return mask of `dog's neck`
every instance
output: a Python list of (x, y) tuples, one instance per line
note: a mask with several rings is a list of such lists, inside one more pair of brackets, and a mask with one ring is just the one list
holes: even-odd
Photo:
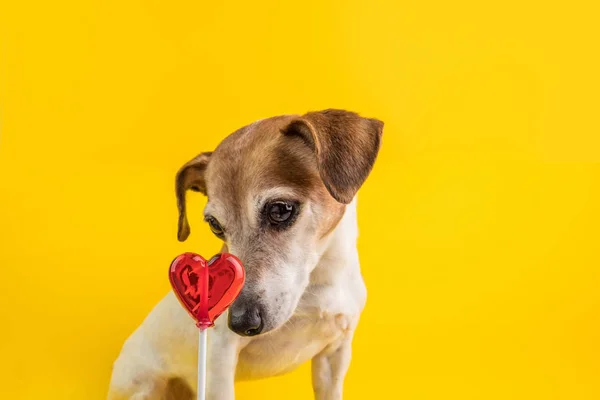
[[(334, 282), (334, 280), (339, 279), (340, 273), (360, 273), (358, 255), (356, 245), (358, 234), (356, 203), (356, 197), (351, 203), (347, 205), (343, 216), (337, 226), (328, 236), (324, 245), (325, 248), (318, 263), (312, 272), (310, 278), (310, 285), (326, 285)], [(343, 272), (340, 270), (349, 270)]]

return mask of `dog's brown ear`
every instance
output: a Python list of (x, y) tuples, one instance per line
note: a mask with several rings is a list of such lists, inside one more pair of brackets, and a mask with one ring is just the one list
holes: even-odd
[(355, 113), (342, 110), (335, 110), (331, 109), (318, 112), (310, 112), (291, 122), (282, 132), (286, 135), (298, 135), (315, 153), (319, 172), (323, 183), (334, 199), (345, 204), (350, 203), (358, 190), (362, 185), (372, 169), (380, 147), (384, 122), (374, 119), (364, 118)]
[(177, 173), (176, 178), (176, 195), (179, 214), (178, 225), (178, 240), (184, 242), (190, 234), (190, 228), (186, 212), (186, 194), (187, 190), (191, 190), (200, 192), (206, 195), (206, 187), (204, 173), (212, 153), (210, 152), (205, 152), (200, 154), (182, 166)]

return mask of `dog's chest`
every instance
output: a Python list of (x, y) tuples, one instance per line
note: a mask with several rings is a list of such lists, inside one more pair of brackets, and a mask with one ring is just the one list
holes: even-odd
[(328, 289), (320, 292), (311, 291), (304, 296), (296, 313), (286, 324), (275, 332), (252, 340), (240, 353), (236, 373), (236, 380), (256, 379), (282, 374), (290, 371), (309, 360), (329, 347), (334, 347), (355, 329), (361, 311), (364, 304), (364, 298), (353, 293), (342, 293), (337, 290)]

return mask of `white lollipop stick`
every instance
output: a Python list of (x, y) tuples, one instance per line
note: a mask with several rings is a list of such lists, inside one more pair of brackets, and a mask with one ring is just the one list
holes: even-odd
[(197, 400), (205, 400), (206, 396), (206, 378), (207, 356), (207, 335), (208, 329), (200, 329), (199, 332), (198, 362), (198, 377)]

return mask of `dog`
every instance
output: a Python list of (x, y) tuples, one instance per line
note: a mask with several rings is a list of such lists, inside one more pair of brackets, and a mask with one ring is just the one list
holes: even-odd
[[(384, 124), (380, 120), (362, 117), (350, 111), (330, 109), (301, 115), (286, 115), (260, 120), (238, 130), (225, 138), (213, 152), (201, 153), (181, 167), (176, 176), (176, 195), (179, 213), (178, 240), (185, 241), (191, 232), (186, 212), (186, 192), (191, 189), (207, 196), (204, 218), (215, 235), (223, 241), (222, 251), (234, 254), (244, 263), (247, 279), (239, 296), (211, 330), (208, 341), (207, 400), (234, 400), (234, 381), (270, 377), (286, 373), (311, 359), (313, 391), (316, 400), (342, 400), (344, 378), (350, 365), (352, 339), (366, 301), (366, 288), (361, 274), (356, 244), (358, 233), (356, 207), (356, 194), (371, 172), (380, 148)], [(125, 342), (113, 366), (108, 400), (194, 399), (196, 390), (198, 330), (173, 293), (169, 292), (154, 308), (139, 327)]]

